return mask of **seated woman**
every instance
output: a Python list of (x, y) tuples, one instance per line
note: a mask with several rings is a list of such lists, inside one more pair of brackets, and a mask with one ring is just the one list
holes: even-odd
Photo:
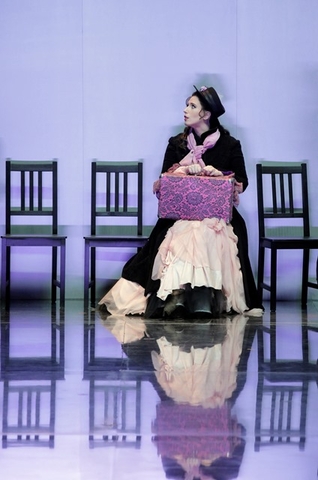
[[(217, 316), (224, 312), (250, 313), (261, 314), (263, 309), (260, 304), (248, 255), (248, 240), (245, 222), (235, 206), (233, 212), (231, 223), (225, 223), (224, 219), (208, 218), (201, 220), (177, 220), (162, 218), (158, 220), (145, 246), (124, 265), (121, 278), (101, 300), (98, 304), (112, 314), (143, 314), (148, 318), (169, 317), (209, 318)], [(234, 204), (238, 206), (238, 194), (246, 189), (248, 182), (244, 159), (240, 143), (220, 124), (218, 118), (225, 110), (214, 88), (202, 87), (199, 91), (197, 87), (187, 101), (184, 111), (185, 130), (176, 136), (170, 137), (163, 162), (162, 173), (169, 172), (175, 174), (221, 176), (225, 172), (231, 172), (235, 179)], [(159, 181), (154, 183), (154, 192), (158, 193)]]

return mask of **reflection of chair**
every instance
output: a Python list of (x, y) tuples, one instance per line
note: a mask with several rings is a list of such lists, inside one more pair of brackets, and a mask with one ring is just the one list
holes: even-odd
[[(257, 391), (256, 417), (255, 426), (255, 451), (259, 451), (261, 446), (275, 445), (280, 444), (297, 444), (300, 450), (304, 450), (306, 435), (306, 417), (308, 390), (309, 379), (305, 376), (297, 385), (292, 385), (287, 380), (282, 384), (266, 384), (266, 377), (264, 373), (259, 375), (259, 379)], [(276, 382), (277, 378), (272, 381)]]
[[(310, 362), (310, 347), (308, 333), (313, 327), (307, 326), (306, 317), (301, 326), (301, 359), (278, 359), (276, 349), (276, 314), (272, 313), (270, 317), (270, 327), (260, 326), (257, 331), (258, 341), (258, 382), (256, 402), (255, 437), (255, 451), (259, 451), (261, 446), (283, 444), (298, 445), (300, 450), (304, 450), (306, 434), (306, 420), (309, 382), (317, 379), (317, 362)], [(270, 359), (265, 358), (265, 350), (270, 350)], [(266, 339), (271, 343), (268, 347)]]
[[(144, 382), (154, 382), (155, 376), (152, 363), (150, 368), (147, 359), (150, 355), (149, 340), (147, 336), (147, 342), (139, 341), (133, 341), (129, 345), (134, 355), (132, 359), (124, 353), (124, 346), (112, 336), (109, 338), (109, 331), (100, 321), (96, 323), (94, 310), (84, 324), (84, 365), (83, 379), (89, 381), (89, 423), (90, 427), (89, 440), (89, 448), (114, 446), (121, 448), (140, 448), (141, 442), (141, 405), (142, 397), (141, 392)], [(98, 346), (104, 354), (98, 356)], [(115, 345), (119, 347), (116, 355)]]
[[(12, 446), (47, 446), (50, 448), (54, 448), (54, 438), (56, 383), (54, 379), (45, 385), (41, 384), (34, 384), (34, 381), (28, 382), (28, 378), (24, 373), (21, 377), (22, 382), (5, 380), (4, 385), (3, 414), (2, 437), (2, 447), (5, 448)], [(17, 415), (13, 421), (13, 411)]]
[[(33, 372), (33, 378), (40, 378), (48, 372), (63, 372), (65, 364), (65, 342), (64, 309), (58, 309), (58, 315), (54, 304), (50, 311), (50, 340), (49, 351), (45, 352), (47, 354), (40, 356), (37, 350), (38, 356), (27, 357), (23, 356), (13, 356), (10, 352), (12, 349), (12, 345), (10, 345), (11, 316), (13, 315), (10, 310), (2, 311), (1, 320), (1, 375), (5, 374), (6, 378), (14, 379), (16, 374), (21, 374), (21, 372)], [(45, 318), (36, 319), (37, 316), (34, 312), (35, 321), (37, 321), (43, 326), (46, 322)]]
[[(11, 352), (14, 346), (10, 342), (12, 323), (16, 322), (13, 311), (7, 310), (2, 310), (1, 327), (1, 378), (3, 382), (2, 439), (2, 448), (18, 446), (40, 446), (54, 448), (55, 410), (56, 388), (56, 380), (64, 379), (64, 309), (61, 309), (59, 319), (56, 314), (55, 305), (52, 305), (50, 323), (51, 342), (47, 356), (13, 356)], [(31, 318), (35, 317), (34, 321), (40, 325), (42, 333), (44, 323), (42, 318), (37, 318), (33, 312)]]
[(94, 375), (99, 372), (103, 373), (106, 371), (110, 371), (127, 370), (129, 366), (129, 360), (122, 355), (121, 347), (118, 345), (118, 356), (111, 357), (107, 356), (107, 348), (105, 347), (103, 356), (96, 355), (96, 345), (99, 341), (97, 330), (99, 326), (103, 333), (103, 338), (105, 338), (105, 329), (102, 327), (100, 322), (96, 323), (96, 314), (94, 309), (84, 323), (84, 371), (89, 377), (90, 373)]
[[(140, 248), (146, 243), (147, 237), (142, 235), (143, 226), (142, 221), (142, 162), (99, 162), (93, 161), (92, 165), (91, 178), (91, 229), (90, 236), (85, 236), (84, 289), (84, 299), (87, 306), (90, 288), (91, 292), (91, 302), (95, 303), (96, 289), (96, 247), (125, 247)], [(106, 225), (107, 219), (119, 218), (120, 222), (115, 225)], [(137, 221), (137, 226), (128, 222), (130, 217)], [(126, 218), (125, 225), (121, 222)]]
[[(57, 179), (57, 161), (15, 161), (7, 160), (6, 165), (6, 234), (2, 236), (2, 258), (1, 291), (2, 298), (9, 302), (10, 292), (11, 247), (21, 246), (30, 247), (52, 247), (52, 267), (51, 290), (52, 302), (56, 301), (57, 286), (60, 288), (60, 300), (63, 304), (65, 297), (65, 245), (66, 237), (58, 234)], [(58, 280), (58, 269), (57, 260), (59, 247), (60, 253), (60, 280)], [(19, 223), (15, 222), (18, 217)]]
[(88, 325), (84, 323), (84, 379), (89, 381), (90, 385), (89, 394), (89, 423), (90, 427), (89, 442), (90, 448), (101, 446), (110, 446), (140, 448), (141, 438), (140, 433), (141, 411), (141, 382), (145, 373), (129, 370), (129, 360), (121, 355), (117, 357), (96, 356), (96, 339), (95, 316), (93, 311)]
[[(141, 424), (141, 379), (137, 377), (123, 375), (119, 373), (119, 382), (114, 379), (100, 380), (90, 379), (90, 399), (89, 422), (90, 426), (89, 443), (90, 448), (94, 448), (100, 446), (115, 446), (118, 448), (140, 448), (141, 444), (140, 428)], [(113, 376), (112, 371), (110, 376)]]
[[(310, 238), (310, 231), (306, 163), (286, 163), (264, 162), (256, 165), (257, 179), (258, 207), (259, 237), (258, 280), (258, 289), (261, 296), (264, 288), (270, 292), (270, 311), (276, 311), (277, 267), (277, 250), (303, 249), (302, 292), (301, 301), (304, 308), (307, 303), (307, 287), (318, 288), (318, 284), (309, 281), (308, 277), (309, 271), (309, 250), (318, 248), (318, 238)], [(264, 262), (266, 249), (271, 250), (270, 271), (270, 284), (264, 283)], [(290, 224), (291, 219), (301, 221), (301, 236), (297, 237), (292, 234), (300, 228)], [(274, 221), (277, 228), (274, 228)]]

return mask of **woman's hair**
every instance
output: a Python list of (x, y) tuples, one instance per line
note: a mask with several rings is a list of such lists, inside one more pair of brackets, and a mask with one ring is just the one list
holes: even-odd
[[(216, 118), (212, 110), (212, 109), (209, 108), (208, 104), (204, 105), (200, 96), (199, 92), (195, 91), (191, 96), (196, 96), (199, 100), (202, 107), (202, 111), (209, 111), (211, 114), (210, 118), (209, 123), (210, 130), (215, 131), (219, 128), (221, 135), (228, 135), (231, 133), (221, 125), (217, 117)], [(185, 127), (183, 134), (183, 138), (186, 139), (190, 132), (191, 128), (189, 127)]]

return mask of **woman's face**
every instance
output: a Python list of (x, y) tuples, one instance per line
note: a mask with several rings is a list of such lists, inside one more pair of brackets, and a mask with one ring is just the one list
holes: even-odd
[(187, 105), (184, 111), (184, 122), (187, 127), (191, 127), (195, 129), (206, 123), (207, 118), (206, 117), (206, 113), (203, 109), (202, 105), (199, 100), (197, 96), (191, 96), (187, 101)]

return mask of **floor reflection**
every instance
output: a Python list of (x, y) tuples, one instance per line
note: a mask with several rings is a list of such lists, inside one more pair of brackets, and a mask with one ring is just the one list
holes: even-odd
[[(16, 312), (12, 309), (2, 312), (1, 325), (1, 379), (3, 383), (2, 433), (2, 448), (29, 446), (54, 448), (55, 432), (56, 380), (64, 378), (64, 310), (58, 311), (53, 306), (48, 313), (30, 311), (25, 313), (22, 319), (20, 311)], [(35, 336), (36, 343), (28, 345), (32, 356), (25, 356), (23, 349), (16, 349), (10, 337), (19, 336), (19, 328), (21, 328), (21, 319), (25, 323), (21, 333), (25, 330), (24, 341), (28, 338), (28, 331), (26, 325), (39, 327), (42, 335), (45, 329), (48, 342), (41, 348)]]
[(52, 309), (49, 305), (25, 303), (12, 305), (8, 311), (1, 310), (1, 379), (0, 400), (2, 419), (1, 471), (4, 478), (63, 479), (184, 479), (188, 480), (227, 479), (306, 479), (317, 478), (318, 425), (317, 419), (318, 367), (318, 325), (317, 304), (313, 301), (305, 312), (296, 304), (280, 304), (276, 314), (265, 313), (264, 317), (230, 316), (207, 322), (164, 321), (146, 320), (141, 317), (101, 317), (95, 310), (85, 311), (81, 302), (67, 301), (64, 309)]

